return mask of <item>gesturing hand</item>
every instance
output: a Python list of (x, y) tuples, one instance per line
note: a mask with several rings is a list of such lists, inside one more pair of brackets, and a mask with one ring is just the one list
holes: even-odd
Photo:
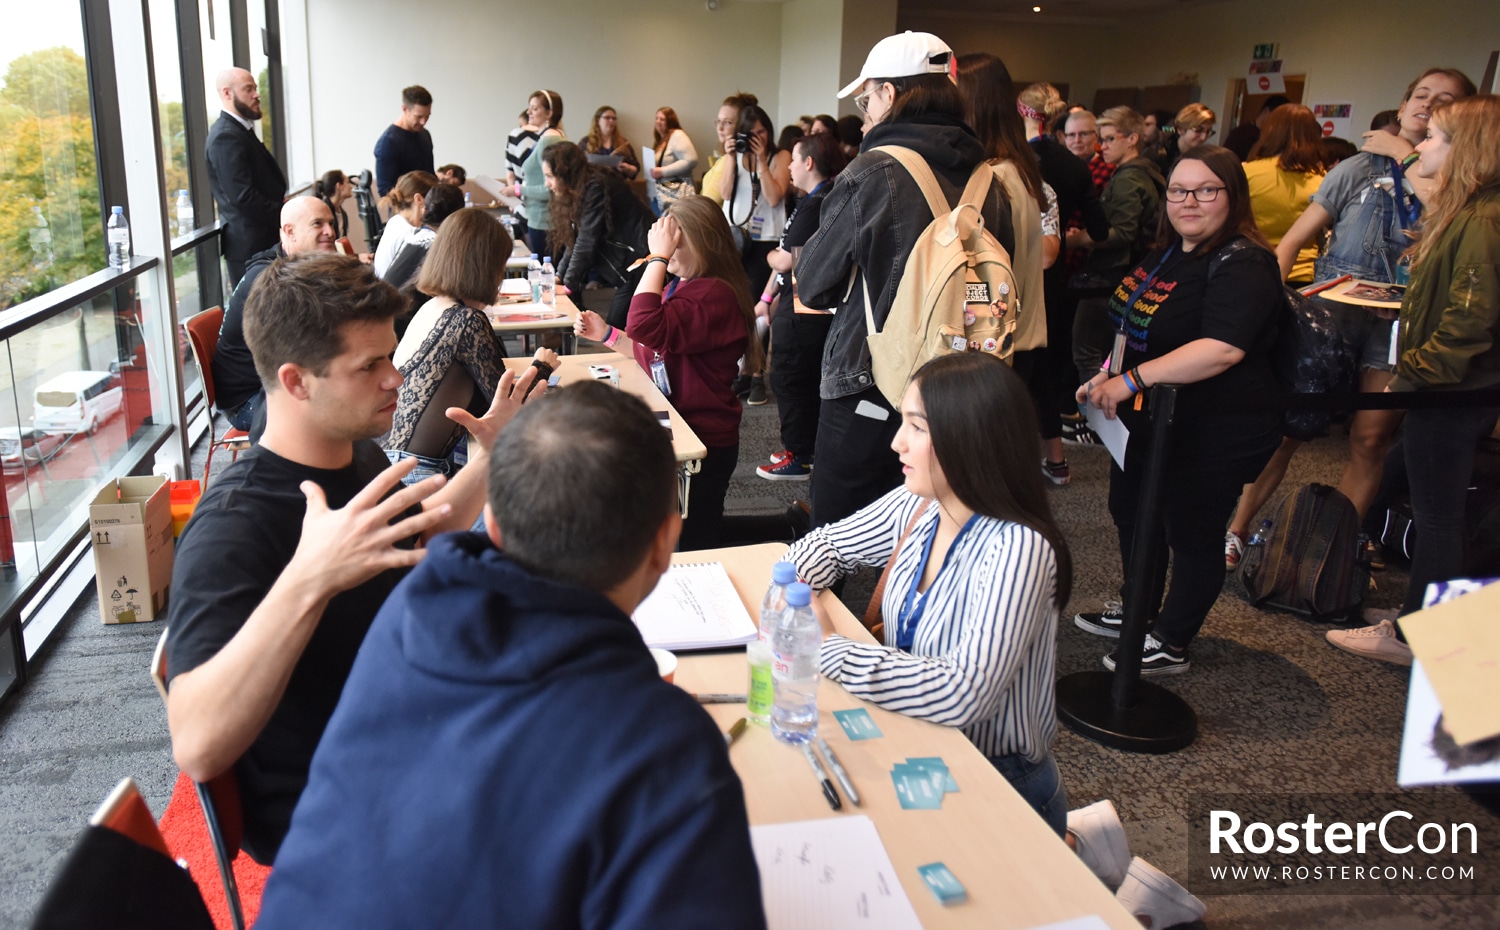
[(1116, 418), (1118, 406), (1131, 398), (1134, 394), (1126, 383), (1125, 378), (1116, 376), (1110, 378), (1101, 385), (1096, 386), (1089, 394), (1089, 400), (1104, 413), (1105, 417), (1112, 420)]
[(447, 417), (467, 429), (470, 436), (468, 446), (471, 466), (475, 458), (487, 455), (501, 430), (526, 402), (535, 400), (543, 395), (548, 387), (544, 381), (531, 391), (532, 385), (540, 375), (539, 368), (529, 367), (518, 376), (514, 371), (506, 371), (500, 379), (490, 406), (483, 417), (477, 418), (461, 407), (449, 407), (444, 411)]
[(581, 310), (574, 326), (575, 334), (582, 337), (601, 343), (608, 335), (608, 324), (596, 313), (586, 310)]
[(300, 541), (287, 572), (303, 571), (316, 586), (322, 599), (355, 587), (389, 569), (413, 566), (423, 558), (425, 549), (396, 549), (395, 543), (424, 533), (452, 513), (449, 505), (436, 506), (392, 524), (393, 519), (441, 489), (447, 481), (441, 475), (417, 483), (385, 497), (418, 463), (410, 458), (386, 468), (342, 508), (330, 509), (322, 487), (309, 480), (299, 486), (308, 501)]
[(670, 258), (676, 250), (680, 242), (681, 232), (675, 217), (668, 215), (662, 217), (656, 221), (648, 232), (648, 248), (651, 253), (666, 258)]

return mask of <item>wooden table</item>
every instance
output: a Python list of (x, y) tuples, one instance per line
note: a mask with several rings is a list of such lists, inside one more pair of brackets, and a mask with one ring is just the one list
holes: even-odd
[[(577, 351), (574, 325), (580, 314), (570, 295), (555, 291), (555, 308), (532, 302), (497, 304), (484, 309), (493, 329), (498, 336), (519, 335), (526, 355), (535, 352), (535, 347), (531, 345), (531, 337), (537, 333), (556, 332), (561, 335), (562, 353), (570, 356)], [(538, 319), (527, 319), (528, 315)], [(513, 315), (516, 319), (506, 319)]]
[[(560, 355), (558, 372), (560, 384), (565, 385), (595, 379), (588, 366), (615, 366), (621, 371), (620, 388), (642, 398), (652, 410), (668, 412), (670, 419), (673, 449), (679, 466), (679, 486), (681, 513), (686, 517), (691, 476), (698, 473), (708, 450), (704, 444), (636, 362), (618, 353), (608, 352), (583, 355)], [(531, 364), (531, 358), (506, 358), (506, 367), (521, 372)], [(559, 307), (564, 298), (559, 295)]]
[[(743, 782), (751, 825), (864, 814), (873, 821), (924, 928), (1024, 929), (1096, 913), (1117, 930), (1139, 930), (1139, 924), (960, 731), (893, 713), (853, 697), (837, 683), (823, 681), (818, 692), (819, 732), (832, 746), (861, 796), (862, 806), (831, 811), (800, 752), (776, 742), (767, 728), (751, 725), (731, 749), (730, 756)], [(722, 562), (752, 617), (756, 617), (774, 564), (787, 548), (780, 543), (677, 554), (677, 562)], [(960, 789), (946, 796), (940, 810), (902, 810), (889, 773), (893, 765), (911, 757), (941, 756)], [(748, 670), (743, 650), (713, 653), (680, 653), (675, 683), (692, 692), (744, 692), (748, 685)], [(965, 903), (943, 907), (921, 881), (916, 867), (938, 861), (945, 863), (969, 893)], [(832, 711), (863, 706), (883, 733), (881, 738), (850, 742), (832, 715)], [(863, 642), (873, 641), (861, 625), (830, 592), (820, 594), (840, 633)], [(704, 705), (724, 730), (746, 712), (743, 705)]]

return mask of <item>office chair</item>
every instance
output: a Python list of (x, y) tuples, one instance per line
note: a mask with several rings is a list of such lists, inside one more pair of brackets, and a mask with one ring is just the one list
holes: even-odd
[(354, 193), (358, 214), (365, 228), (368, 249), (372, 254), (376, 249), (383, 232), (383, 223), (380, 217), (377, 201), (373, 191), (371, 171), (364, 169), (354, 180)]
[(212, 361), (215, 353), (224, 316), (224, 308), (216, 306), (196, 314), (182, 324), (187, 330), (194, 360), (198, 366), (209, 414), (210, 445), (202, 480), (202, 489), (207, 490), (214, 453), (220, 448), (230, 449), (235, 460), (240, 452), (250, 448), (249, 432), (231, 426), (218, 436), (213, 436), (213, 420), (218, 411), (212, 371)]

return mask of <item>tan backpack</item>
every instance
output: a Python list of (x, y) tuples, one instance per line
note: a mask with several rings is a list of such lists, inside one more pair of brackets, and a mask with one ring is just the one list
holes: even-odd
[(984, 227), (982, 209), (995, 175), (988, 162), (976, 166), (957, 205), (951, 209), (935, 177), (921, 156), (905, 147), (881, 146), (873, 150), (889, 154), (911, 174), (926, 198), (935, 219), (917, 238), (909, 255), (883, 330), (876, 332), (868, 285), (861, 274), (870, 353), (875, 384), (892, 406), (898, 408), (911, 374), (932, 358), (963, 351), (983, 352), (1008, 361), (1012, 353), (1019, 312), (1018, 289), (1008, 253)]

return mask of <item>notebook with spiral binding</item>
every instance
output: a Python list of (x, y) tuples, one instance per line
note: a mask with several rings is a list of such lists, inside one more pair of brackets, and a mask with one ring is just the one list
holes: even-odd
[(662, 577), (653, 592), (636, 609), (633, 618), (648, 646), (675, 651), (686, 651), (725, 648), (747, 644), (757, 639), (758, 627), (745, 607), (722, 563), (674, 564)]

